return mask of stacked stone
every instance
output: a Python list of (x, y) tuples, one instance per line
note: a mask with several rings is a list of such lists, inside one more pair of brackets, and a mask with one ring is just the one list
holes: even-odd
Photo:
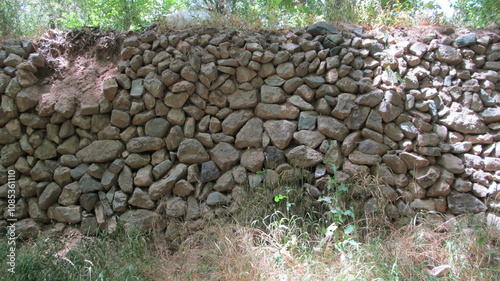
[[(166, 229), (166, 236), (175, 233), (174, 224), (167, 226), (157, 222), (166, 217), (184, 219), (190, 229), (200, 229), (207, 217), (224, 213), (223, 205), (235, 206), (242, 197), (243, 186), (274, 185), (297, 178), (294, 166), (304, 170), (300, 173), (309, 183), (304, 186), (311, 195), (320, 197), (329, 178), (335, 176), (338, 182), (375, 174), (387, 185), (380, 188), (390, 215), (393, 219), (420, 209), (458, 214), (498, 209), (499, 200), (483, 200), (498, 193), (500, 178), (500, 147), (498, 133), (500, 126), (500, 48), (498, 35), (488, 35), (478, 38), (472, 33), (457, 38), (437, 32), (426, 35), (417, 42), (399, 42), (386, 35), (372, 35), (356, 29), (341, 32), (332, 24), (318, 23), (305, 30), (295, 28), (284, 34), (243, 36), (234, 30), (219, 32), (211, 28), (164, 35), (147, 32), (130, 36), (123, 41), (118, 76), (103, 83), (103, 98), (96, 104), (77, 104), (73, 101), (62, 99), (53, 104), (38, 103), (38, 98), (30, 94), (30, 86), (36, 83), (36, 77), (23, 66), (23, 55), (15, 65), (13, 51), (0, 52), (5, 74), (0, 74), (1, 114), (1, 168), (19, 170), (18, 219), (35, 229), (42, 223), (55, 222), (81, 225), (83, 229), (102, 227), (119, 215), (126, 227), (134, 226), (146, 231), (154, 224)], [(0, 209), (6, 209), (6, 178), (1, 178)], [(365, 212), (372, 212), (378, 198), (366, 198)], [(33, 53), (27, 63), (36, 67), (40, 57)]]

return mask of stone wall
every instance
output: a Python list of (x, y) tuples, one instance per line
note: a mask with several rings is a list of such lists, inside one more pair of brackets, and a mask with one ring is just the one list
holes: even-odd
[[(132, 34), (124, 40), (118, 65), (119, 75), (103, 82), (101, 100), (90, 105), (63, 98), (50, 102), (43, 101), (36, 85), (39, 81), (37, 70), (45, 67), (45, 61), (29, 42), (8, 39), (0, 51), (0, 90), (1, 98), (0, 121), (0, 206), (2, 227), (15, 218), (18, 228), (30, 234), (53, 222), (60, 229), (65, 224), (76, 224), (85, 229), (115, 223), (118, 216), (127, 226), (134, 225), (146, 231), (158, 218), (173, 217), (188, 221), (191, 228), (202, 227), (205, 218), (232, 204), (245, 185), (255, 186), (263, 182), (270, 186), (291, 175), (294, 167), (304, 168), (310, 194), (319, 197), (335, 166), (338, 183), (374, 174), (388, 185), (382, 188), (394, 217), (419, 209), (452, 214), (498, 210), (500, 200), (493, 198), (500, 188), (500, 74), (500, 37), (493, 33), (458, 35), (448, 28), (437, 29), (412, 42), (394, 38), (383, 33), (364, 33), (361, 28), (339, 31), (334, 25), (319, 23), (306, 29), (295, 28), (286, 32), (245, 35), (234, 30), (218, 31), (212, 28), (165, 34), (146, 32)], [(8, 201), (11, 188), (17, 197), (14, 208)], [(370, 212), (369, 204), (373, 199), (367, 199), (364, 210)], [(15, 182), (9, 176), (8, 171), (15, 171)]]

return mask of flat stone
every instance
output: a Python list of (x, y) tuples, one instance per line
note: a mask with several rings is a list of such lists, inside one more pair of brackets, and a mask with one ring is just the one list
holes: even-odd
[(489, 107), (491, 108), (487, 108), (478, 115), (483, 119), (486, 124), (488, 124), (500, 121), (500, 107)]
[(59, 206), (55, 205), (48, 208), (47, 215), (51, 220), (54, 220), (63, 223), (75, 224), (80, 222), (82, 218), (81, 214), (82, 208), (81, 206), (75, 206), (77, 205), (69, 206)]
[(151, 151), (155, 151), (160, 149), (165, 146), (165, 142), (162, 138), (145, 136), (143, 137), (139, 137), (131, 139), (127, 144), (127, 150), (130, 152), (138, 153), (142, 152)]
[(307, 28), (307, 32), (314, 36), (328, 34), (334, 34), (339, 33), (339, 29), (334, 25), (330, 23), (326, 22), (319, 22), (312, 25)]
[(486, 211), (487, 209), (486, 205), (482, 201), (475, 197), (467, 193), (460, 193), (458, 194), (453, 194), (447, 197), (448, 207), (449, 211), (454, 214), (457, 215), (465, 213), (477, 213)]
[(235, 92), (228, 96), (227, 100), (228, 100), (230, 109), (234, 109), (253, 108), (258, 102), (257, 91), (255, 90), (246, 91), (240, 90), (236, 90)]
[(430, 161), (425, 158), (414, 153), (407, 152), (403, 152), (398, 156), (406, 163), (407, 169), (412, 170), (427, 167), (430, 163)]
[(354, 151), (350, 153), (348, 157), (351, 162), (355, 164), (366, 165), (370, 165), (370, 166), (379, 164), (382, 160), (382, 159), (379, 155), (367, 154), (363, 153), (359, 151)]
[(206, 200), (206, 204), (209, 206), (226, 205), (229, 203), (229, 199), (226, 196), (219, 192), (215, 191), (209, 194)]
[(309, 147), (304, 145), (300, 145), (292, 149), (285, 154), (290, 164), (302, 168), (307, 168), (312, 167), (322, 162), (324, 157), (323, 154)]
[(363, 153), (370, 154), (382, 155), (386, 153), (389, 149), (387, 145), (377, 142), (371, 139), (368, 139), (361, 141), (358, 146), (358, 150)]
[(119, 157), (125, 148), (123, 144), (119, 141), (115, 140), (98, 140), (93, 142), (76, 153), (78, 160), (85, 163), (102, 163), (112, 161)]
[(451, 112), (444, 118), (439, 120), (440, 124), (441, 123), (450, 129), (466, 134), (482, 134), (486, 133), (488, 129), (485, 124), (477, 114), (470, 110), (463, 109), (462, 112)]
[(294, 120), (298, 117), (300, 112), (298, 108), (292, 105), (287, 103), (279, 105), (277, 104), (272, 104), (258, 103), (255, 109), (256, 116), (262, 119), (287, 119)]
[(156, 212), (142, 209), (135, 210), (129, 210), (121, 215), (120, 216), (120, 221), (122, 222), (124, 229), (129, 232), (136, 230), (144, 233), (148, 232), (153, 229), (160, 219), (160, 215)]

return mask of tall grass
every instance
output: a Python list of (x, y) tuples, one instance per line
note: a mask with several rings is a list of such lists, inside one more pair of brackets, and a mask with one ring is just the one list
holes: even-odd
[[(179, 226), (179, 238), (173, 240), (165, 239), (164, 233), (125, 233), (120, 227), (113, 233), (99, 233), (95, 238), (78, 235), (50, 238), (40, 238), (21, 243), (17, 250), (16, 275), (8, 275), (6, 261), (7, 249), (4, 242), (0, 248), (0, 279), (5, 280), (210, 280), (412, 280), (500, 280), (500, 229), (489, 226), (476, 215), (465, 215), (452, 218), (433, 213), (420, 213), (397, 228), (383, 212), (366, 216), (357, 212), (355, 221), (350, 217), (342, 223), (338, 218), (325, 215), (334, 207), (310, 198), (303, 186), (308, 179), (300, 179), (293, 182), (281, 182), (277, 187), (263, 186), (245, 189), (245, 195), (235, 202), (236, 206), (228, 206), (232, 213), (230, 217), (206, 218), (204, 230), (190, 231), (187, 222), (175, 221)], [(336, 193), (342, 197), (340, 209), (347, 210), (355, 198), (348, 193)], [(441, 266), (444, 270), (443, 277), (436, 277), (432, 271)], [(336, 186), (327, 196), (333, 196), (340, 186)], [(372, 179), (370, 184), (375, 185), (377, 180)], [(375, 191), (368, 196), (378, 196)]]
[(44, 280), (50, 281), (85, 280), (152, 280), (148, 276), (152, 274), (154, 261), (151, 251), (152, 247), (148, 236), (137, 233), (126, 233), (120, 229), (112, 234), (100, 233), (95, 237), (84, 237), (79, 232), (63, 237), (55, 237), (39, 238), (27, 241), (19, 241), (16, 251), (15, 274), (7, 271), (6, 259), (8, 251), (7, 244), (0, 240), (0, 261), (1, 280), (37, 281)]

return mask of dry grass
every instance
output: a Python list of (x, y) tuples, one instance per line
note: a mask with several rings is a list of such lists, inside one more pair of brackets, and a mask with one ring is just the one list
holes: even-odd
[[(155, 280), (165, 280), (163, 276), (171, 276), (175, 280), (432, 280), (436, 279), (428, 271), (436, 266), (447, 265), (451, 266), (451, 271), (439, 280), (497, 280), (500, 276), (500, 252), (499, 231), (484, 226), (473, 229), (461, 227), (467, 224), (465, 217), (455, 223), (457, 227), (447, 232), (441, 232), (427, 222), (417, 226), (409, 225), (401, 229), (365, 237), (354, 235), (348, 238), (339, 236), (318, 249), (319, 234), (307, 240), (300, 236), (300, 230), (289, 224), (284, 223), (278, 227), (271, 225), (266, 229), (253, 228), (236, 223), (222, 224), (211, 222), (212, 226), (204, 234), (196, 233), (184, 241), (178, 251), (166, 257), (162, 257)], [(376, 229), (362, 229), (366, 231), (376, 231)]]

